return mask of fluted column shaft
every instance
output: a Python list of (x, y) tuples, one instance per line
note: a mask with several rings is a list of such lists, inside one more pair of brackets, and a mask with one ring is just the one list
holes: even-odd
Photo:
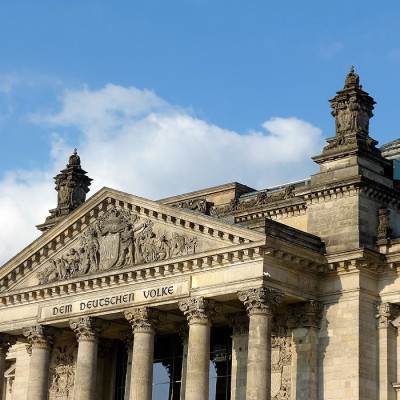
[(125, 316), (131, 324), (134, 337), (133, 343), (132, 362), (130, 385), (130, 400), (152, 400), (153, 365), (154, 355), (154, 339), (158, 323), (165, 318), (166, 315), (157, 310), (147, 307), (135, 308), (130, 311), (125, 311)]
[(238, 293), (239, 299), (245, 304), (249, 319), (248, 359), (247, 367), (246, 400), (271, 400), (271, 341), (272, 319), (273, 310), (278, 303), (282, 301), (283, 297), (281, 293), (277, 291), (265, 288), (251, 289), (247, 291)]
[(179, 307), (188, 319), (189, 325), (188, 354), (187, 358), (186, 375), (185, 400), (201, 400), (208, 399), (209, 393), (209, 373), (210, 351), (210, 328), (216, 313), (220, 307), (214, 300), (201, 297), (199, 298), (194, 298), (179, 303)]
[(36, 325), (31, 327), (23, 329), (23, 334), (27, 337), (29, 342), (31, 345), (31, 353), (28, 383), (28, 391), (30, 398), (40, 400), (47, 400), (48, 395), (49, 368), (51, 351), (55, 337), (59, 335), (60, 331), (51, 327), (40, 325)]
[(98, 345), (100, 336), (103, 330), (108, 326), (107, 322), (97, 318), (91, 317), (85, 317), (70, 321), (70, 326), (74, 331), (76, 335), (78, 343), (78, 349), (74, 390), (74, 400), (96, 400), (96, 381), (98, 357)]

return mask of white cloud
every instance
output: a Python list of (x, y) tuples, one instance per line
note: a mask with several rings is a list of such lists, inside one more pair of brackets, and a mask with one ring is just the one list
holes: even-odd
[(61, 98), (62, 109), (58, 114), (32, 116), (35, 122), (50, 125), (54, 130), (77, 129), (80, 133), (79, 142), (67, 146), (60, 135), (54, 134), (51, 154), (52, 170), (34, 171), (18, 171), (8, 174), (0, 183), (0, 212), (3, 225), (11, 228), (0, 232), (0, 262), (13, 255), (37, 235), (34, 226), (43, 222), (49, 208), (55, 207), (56, 197), (51, 177), (64, 167), (73, 147), (77, 147), (83, 166), (93, 180), (91, 194), (105, 185), (151, 199), (155, 199), (234, 181), (238, 181), (256, 188), (260, 188), (308, 177), (315, 169), (309, 157), (320, 153), (323, 141), (321, 131), (309, 123), (296, 118), (272, 118), (262, 124), (260, 130), (250, 132), (244, 135), (215, 126), (197, 118), (187, 111), (169, 104), (150, 91), (123, 87), (109, 84), (99, 91), (82, 90), (66, 91)]
[(331, 59), (333, 58), (342, 51), (344, 47), (342, 43), (336, 41), (331, 43), (325, 47), (319, 50), (319, 56), (324, 59)]

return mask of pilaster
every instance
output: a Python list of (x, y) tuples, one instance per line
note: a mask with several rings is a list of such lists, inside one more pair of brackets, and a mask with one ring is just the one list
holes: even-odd
[(386, 302), (381, 304), (377, 308), (377, 312), (376, 317), (378, 321), (379, 349), (379, 400), (396, 400), (396, 391), (392, 384), (399, 381), (396, 370), (398, 361), (397, 358), (397, 329), (400, 324), (393, 321), (400, 315), (400, 307), (396, 304)]
[(294, 351), (292, 355), (292, 383), (293, 387), (292, 394), (292, 400), (317, 400), (318, 396), (318, 357), (319, 341), (318, 337), (320, 325), (322, 317), (323, 305), (314, 301), (310, 301), (290, 306), (289, 311), (288, 327), (292, 329), (292, 338), (294, 345)]
[(14, 336), (6, 334), (7, 333), (0, 333), (0, 398), (1, 398), (4, 388), (4, 377), (7, 353), (10, 347), (16, 343), (16, 339)]

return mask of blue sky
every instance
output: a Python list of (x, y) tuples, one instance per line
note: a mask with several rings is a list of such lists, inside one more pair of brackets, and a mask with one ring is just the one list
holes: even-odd
[(371, 122), (371, 135), (382, 144), (400, 136), (397, 126), (400, 58), (400, 5), (398, 1), (375, 2), (277, 1), (160, 0), (156, 1), (20, 1), (0, 2), (0, 132), (3, 150), (0, 159), (0, 217), (7, 228), (4, 238), (0, 237), (0, 261), (4, 261), (36, 236), (34, 225), (42, 222), (56, 201), (52, 178), (65, 164), (74, 147), (78, 147), (83, 166), (94, 180), (92, 193), (105, 185), (154, 199), (233, 181), (238, 181), (259, 188), (304, 178), (318, 171), (309, 158), (320, 153), (324, 138), (334, 135), (334, 123), (327, 100), (341, 89), (350, 65), (354, 64), (363, 86), (376, 100), (375, 116)]

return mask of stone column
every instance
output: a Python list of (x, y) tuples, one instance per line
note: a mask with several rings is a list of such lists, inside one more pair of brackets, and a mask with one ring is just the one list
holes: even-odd
[(76, 335), (78, 343), (78, 349), (74, 389), (74, 400), (97, 400), (96, 393), (96, 381), (98, 357), (98, 345), (100, 336), (103, 330), (110, 325), (109, 323), (98, 318), (92, 317), (81, 317), (83, 318), (75, 319), (70, 321), (70, 326)]
[(125, 349), (127, 353), (127, 365), (125, 383), (125, 389), (124, 398), (125, 400), (129, 400), (130, 392), (131, 379), (132, 367), (133, 343), (133, 339), (132, 330), (128, 330), (126, 331), (122, 331), (120, 334), (120, 338), (123, 342), (125, 345)]
[(187, 318), (189, 323), (189, 333), (186, 380), (185, 391), (185, 396), (186, 400), (201, 400), (208, 399), (209, 395), (209, 374), (210, 352), (210, 328), (217, 311), (221, 308), (219, 304), (213, 300), (200, 297), (180, 302), (178, 306)]
[(244, 312), (239, 312), (234, 314), (228, 314), (227, 316), (233, 329), (232, 338), (232, 357), (231, 380), (231, 400), (245, 399), (246, 393), (247, 365), (249, 325), (249, 320), (247, 314)]
[(379, 341), (379, 400), (394, 400), (397, 398), (396, 391), (392, 384), (399, 381), (397, 374), (397, 330), (395, 326), (400, 326), (400, 321), (397, 321), (396, 317), (400, 315), (400, 308), (398, 305), (390, 303), (382, 303), (377, 308), (378, 329)]
[(165, 314), (156, 309), (145, 307), (133, 309), (125, 312), (125, 318), (130, 322), (134, 336), (132, 359), (132, 364), (130, 388), (130, 400), (152, 400), (153, 365), (154, 355), (154, 339), (157, 327), (160, 322), (165, 319)]
[(10, 347), (16, 343), (16, 338), (12, 336), (5, 333), (0, 333), (0, 399), (2, 399), (2, 397), (4, 389), (4, 379), (6, 360), (7, 353)]
[(23, 335), (28, 338), (28, 340), (31, 346), (31, 357), (29, 370), (28, 387), (28, 391), (30, 399), (45, 400), (48, 398), (49, 368), (51, 351), (55, 338), (61, 334), (61, 331), (52, 327), (41, 325), (36, 325), (23, 329)]
[(185, 400), (186, 379), (187, 371), (187, 364), (188, 346), (189, 328), (187, 322), (177, 323), (176, 327), (181, 338), (183, 347), (182, 358), (181, 381), (180, 394), (180, 400)]
[(297, 304), (289, 307), (288, 327), (292, 330), (292, 338), (294, 346), (294, 350), (292, 354), (292, 400), (318, 400), (318, 361), (319, 339), (318, 339), (320, 324), (322, 318), (323, 304), (313, 301), (303, 303)]
[(277, 304), (283, 300), (283, 295), (278, 291), (266, 288), (258, 288), (238, 293), (238, 297), (244, 304), (250, 319), (249, 325), (247, 377), (246, 400), (271, 400), (271, 340), (272, 318), (273, 311)]

